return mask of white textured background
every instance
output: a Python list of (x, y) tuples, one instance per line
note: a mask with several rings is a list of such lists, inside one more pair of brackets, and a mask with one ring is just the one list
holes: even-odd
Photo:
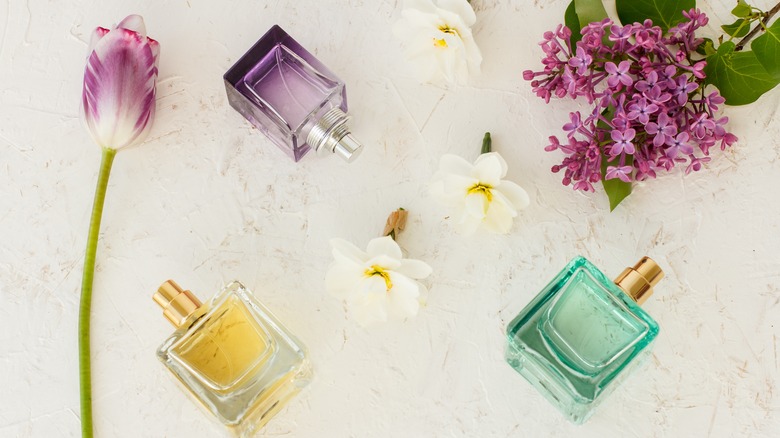
[[(611, 214), (604, 194), (575, 194), (548, 170), (562, 156), (542, 151), (548, 134), (558, 133), (574, 103), (558, 101), (544, 106), (521, 78), (522, 69), (539, 67), (541, 33), (561, 21), (567, 0), (510, 1), (474, 0), (478, 19), (474, 31), (484, 57), (483, 73), (468, 86), (446, 90), (414, 82), (389, 29), (400, 12), (400, 1), (97, 1), (0, 0), (0, 437), (74, 437), (79, 435), (76, 328), (82, 262), (99, 154), (77, 117), (87, 39), (95, 25), (109, 26), (130, 13), (140, 13), (162, 48), (157, 119), (147, 144), (120, 153), (114, 165), (99, 246), (93, 309), (93, 355), (95, 426), (98, 437), (219, 437), (225, 434), (185, 395), (155, 357), (155, 349), (173, 330), (150, 297), (158, 284), (170, 276), (206, 299), (233, 278), (242, 280), (309, 347), (317, 378), (263, 429), (267, 436), (315, 437), (694, 436), (777, 436), (780, 425), (778, 338), (780, 331), (780, 140), (777, 89), (749, 107), (725, 109), (740, 143), (724, 153), (716, 150), (708, 169), (684, 178), (680, 170), (636, 187), (633, 195)], [(584, 427), (570, 425), (502, 360), (505, 324), (576, 254), (584, 255), (613, 276), (645, 254), (655, 257), (668, 274), (645, 307), (662, 325), (652, 361), (618, 391)], [(221, 75), (271, 26), (277, 22), (347, 81), (354, 133), (367, 145), (363, 156), (353, 165), (309, 155), (296, 165), (227, 105)], [(327, 239), (342, 236), (362, 246), (379, 233), (388, 212), (400, 206), (411, 210), (410, 223), (399, 240), (410, 256), (428, 261), (434, 268), (428, 306), (414, 319), (364, 331), (347, 319), (342, 305), (324, 292), (323, 276), (331, 258)], [(533, 199), (508, 236), (479, 235), (466, 239), (455, 234), (443, 211), (426, 196), (426, 185), (442, 153), (454, 152), (473, 160), (487, 129), (510, 166), (509, 178), (526, 187)], [(731, 0), (698, 1), (715, 23), (730, 22)], [(755, 0), (767, 10), (775, 1)]]

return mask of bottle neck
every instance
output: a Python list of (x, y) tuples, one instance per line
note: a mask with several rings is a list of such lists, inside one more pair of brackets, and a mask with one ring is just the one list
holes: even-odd
[(334, 153), (346, 161), (353, 162), (362, 151), (363, 146), (352, 135), (347, 124), (349, 116), (342, 111), (339, 107), (334, 107), (326, 112), (311, 129), (307, 137), (307, 144), (316, 151), (318, 155), (326, 155), (330, 153)]
[(652, 295), (654, 286), (665, 276), (660, 267), (649, 257), (645, 256), (632, 267), (626, 268), (613, 282), (619, 287), (636, 302), (641, 305)]
[(197, 315), (202, 307), (202, 304), (198, 298), (188, 290), (183, 290), (174, 280), (168, 280), (159, 287), (157, 292), (153, 296), (154, 301), (163, 309), (163, 315), (177, 328), (189, 325), (196, 319), (192, 317)]

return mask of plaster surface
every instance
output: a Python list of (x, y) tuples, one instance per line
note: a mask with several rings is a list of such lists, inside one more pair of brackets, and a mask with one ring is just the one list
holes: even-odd
[[(130, 13), (139, 13), (162, 47), (156, 121), (146, 144), (118, 153), (111, 178), (97, 257), (92, 341), (95, 432), (98, 437), (221, 437), (227, 434), (186, 395), (155, 357), (155, 349), (173, 330), (150, 297), (160, 283), (171, 277), (205, 299), (235, 278), (241, 280), (309, 347), (316, 379), (265, 427), (262, 436), (309, 437), (688, 437), (777, 436), (780, 426), (778, 339), (780, 332), (780, 143), (779, 90), (773, 90), (751, 106), (724, 109), (740, 142), (725, 152), (715, 151), (705, 170), (684, 177), (681, 169), (643, 184), (612, 214), (604, 193), (576, 194), (548, 170), (562, 157), (542, 150), (548, 136), (557, 133), (577, 103), (557, 100), (546, 106), (522, 79), (521, 71), (539, 66), (538, 39), (562, 19), (567, 0), (508, 1), (474, 0), (478, 21), (473, 29), (484, 58), (482, 73), (467, 86), (445, 89), (415, 82), (389, 29), (400, 13), (401, 1), (194, 1), (0, 0), (0, 437), (80, 437), (76, 327), (84, 247), (100, 153), (78, 119), (86, 44), (93, 27), (112, 25)], [(584, 255), (612, 277), (644, 255), (651, 255), (667, 273), (645, 308), (662, 326), (651, 360), (606, 401), (586, 425), (572, 426), (503, 361), (505, 324), (576, 254)], [(271, 25), (279, 23), (347, 82), (353, 132), (367, 147), (354, 164), (309, 156), (294, 164), (228, 105), (221, 76)], [(400, 206), (410, 210), (410, 222), (399, 240), (409, 257), (425, 260), (434, 268), (427, 305), (415, 319), (363, 330), (348, 318), (342, 304), (325, 293), (323, 277), (332, 259), (328, 239), (339, 236), (361, 246), (380, 233), (388, 212)], [(485, 130), (509, 164), (509, 178), (527, 189), (532, 199), (507, 236), (480, 234), (467, 238), (455, 234), (446, 211), (427, 196), (427, 186), (441, 155), (448, 152), (475, 159)], [(732, 0), (698, 1), (711, 18), (709, 34), (729, 19)], [(755, 0), (767, 10), (775, 2)]]

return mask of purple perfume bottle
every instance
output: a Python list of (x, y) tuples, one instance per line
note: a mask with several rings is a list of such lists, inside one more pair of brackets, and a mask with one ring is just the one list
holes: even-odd
[(362, 145), (353, 138), (348, 127), (347, 105), (345, 85), (337, 76), (276, 24), (245, 54), (225, 73), (224, 78), (228, 99), (232, 107), (263, 132), (278, 146), (294, 160), (298, 161), (312, 148), (320, 155), (334, 153), (349, 162), (355, 159), (362, 150)]

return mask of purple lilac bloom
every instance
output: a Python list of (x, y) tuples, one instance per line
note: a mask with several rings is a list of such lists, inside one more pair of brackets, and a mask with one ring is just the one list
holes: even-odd
[(571, 112), (570, 115), (570, 123), (563, 124), (563, 130), (568, 132), (568, 137), (572, 137), (576, 132), (582, 125), (581, 116), (579, 112)]
[(582, 47), (578, 47), (576, 51), (576, 56), (569, 59), (568, 63), (572, 68), (576, 68), (577, 73), (581, 75), (585, 74), (593, 60), (593, 59)]
[(613, 166), (608, 166), (606, 171), (605, 178), (607, 180), (617, 178), (627, 183), (631, 181), (630, 176), (633, 169), (631, 166), (621, 166), (617, 167)]
[(666, 113), (663, 113), (658, 116), (657, 122), (649, 122), (645, 125), (647, 134), (654, 135), (653, 144), (656, 147), (660, 147), (666, 143), (666, 139), (677, 134), (677, 128), (674, 123), (673, 119), (669, 117)]
[(629, 105), (628, 109), (627, 118), (630, 120), (638, 120), (641, 124), (645, 125), (649, 122), (649, 118), (651, 114), (655, 113), (659, 107), (653, 103), (648, 104), (647, 99), (641, 98)]
[(684, 106), (687, 103), (689, 94), (698, 88), (698, 84), (692, 82), (688, 82), (688, 77), (684, 75), (680, 75), (676, 80), (673, 86), (670, 86), (671, 93), (673, 97), (676, 97), (677, 102), (680, 106)]
[[(708, 22), (707, 17), (697, 9), (682, 12), (687, 19), (665, 32), (649, 20), (621, 26), (608, 19), (588, 24), (581, 30), (582, 39), (572, 45), (570, 32), (564, 25), (545, 33), (540, 46), (544, 53), (541, 71), (523, 71), (523, 78), (531, 82), (534, 93), (547, 102), (554, 96), (576, 99), (581, 96), (592, 106), (590, 111), (570, 113), (570, 121), (563, 126), (567, 141), (563, 144), (553, 135), (544, 150), (560, 150), (565, 156), (562, 162), (552, 168), (552, 172), (563, 172), (563, 185), (571, 185), (576, 190), (593, 191), (595, 183), (604, 179), (619, 179), (626, 182), (655, 178), (660, 169), (668, 170), (683, 164), (686, 173), (700, 170), (709, 160), (709, 149), (718, 144), (722, 150), (734, 144), (738, 139), (726, 130), (727, 118), (716, 115), (724, 100), (716, 90), (705, 90), (705, 60), (695, 52), (703, 40), (694, 33)], [(601, 161), (606, 156), (620, 165), (609, 165), (602, 172)]]
[(644, 79), (636, 82), (635, 87), (637, 91), (643, 92), (654, 87), (659, 84), (658, 74), (655, 70), (651, 70), (645, 77)]
[(617, 65), (612, 62), (607, 62), (604, 67), (609, 76), (607, 81), (609, 86), (615, 88), (619, 82), (626, 86), (630, 86), (633, 82), (633, 80), (629, 73), (629, 71), (631, 64), (629, 61), (622, 61)]
[(634, 129), (629, 128), (624, 131), (615, 130), (611, 131), (611, 137), (614, 142), (609, 153), (613, 156), (616, 156), (623, 153), (634, 154), (635, 150), (634, 144), (630, 141), (634, 139), (636, 133)]
[(675, 137), (668, 137), (666, 144), (669, 146), (667, 150), (667, 156), (672, 159), (676, 158), (679, 153), (682, 153), (686, 155), (689, 155), (693, 153), (693, 148), (688, 142), (689, 138), (689, 134), (686, 132), (681, 132)]

